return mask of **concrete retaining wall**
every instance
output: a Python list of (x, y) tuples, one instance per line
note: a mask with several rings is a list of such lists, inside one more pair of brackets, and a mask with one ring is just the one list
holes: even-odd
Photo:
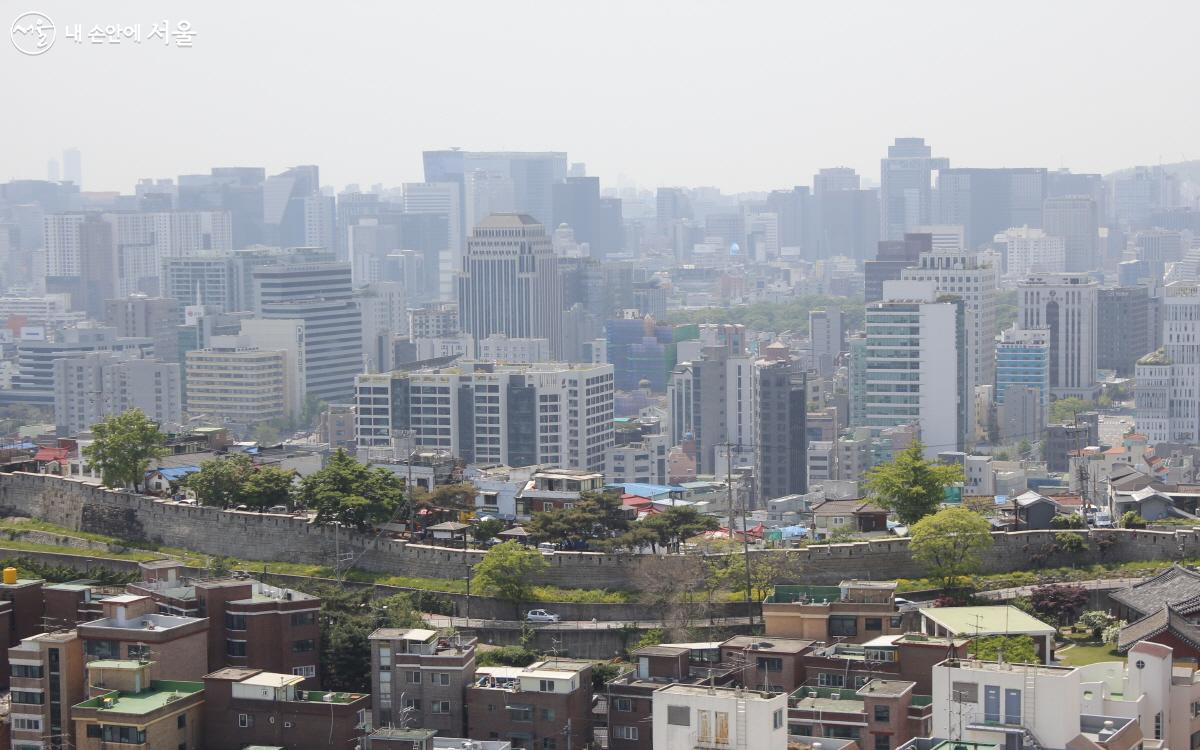
[[(468, 566), (477, 563), (485, 553), (427, 546), (313, 526), (303, 519), (180, 505), (126, 492), (112, 491), (60, 477), (24, 473), (0, 474), (0, 514), (34, 517), (74, 530), (99, 533), (133, 541), (144, 540), (213, 555), (224, 555), (251, 560), (333, 564), (336, 551), (354, 556), (354, 565), (368, 571), (396, 575), (445, 578), (466, 578)], [(984, 557), (984, 572), (997, 573), (1077, 564), (1200, 557), (1200, 532), (1192, 530), (1156, 531), (1118, 530), (1083, 532), (1087, 549), (1067, 555), (1054, 550), (1055, 532), (995, 533), (995, 545)], [(925, 573), (909, 554), (907, 539), (885, 539), (783, 551), (754, 551), (753, 556), (787, 557), (788, 567), (807, 583), (831, 585), (848, 578), (917, 578)], [(547, 557), (548, 567), (537, 582), (572, 588), (631, 589), (640, 565), (654, 564), (656, 576), (695, 574), (698, 560), (688, 556), (670, 556), (656, 559), (645, 556), (590, 553), (559, 553)]]

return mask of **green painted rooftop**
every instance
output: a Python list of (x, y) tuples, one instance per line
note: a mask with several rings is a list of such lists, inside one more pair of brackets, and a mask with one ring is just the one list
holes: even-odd
[(923, 616), (937, 623), (957, 635), (968, 637), (977, 634), (1054, 634), (1055, 628), (1037, 619), (1015, 607), (1007, 605), (991, 606), (941, 607), (923, 607), (919, 610)]
[[(201, 692), (203, 688), (203, 682), (177, 681), (152, 681), (150, 689), (135, 693), (115, 692), (89, 699), (75, 705), (74, 709), (93, 709), (103, 714), (147, 715), (163, 708), (174, 701)], [(105, 698), (113, 699), (112, 707), (104, 707)]]

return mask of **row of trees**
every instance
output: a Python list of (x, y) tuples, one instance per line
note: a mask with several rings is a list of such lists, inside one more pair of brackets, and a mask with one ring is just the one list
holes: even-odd
[(628, 509), (622, 504), (620, 494), (614, 491), (598, 492), (584, 492), (573, 507), (548, 510), (534, 515), (526, 527), (533, 541), (560, 543), (571, 549), (597, 548), (606, 550), (623, 549), (635, 550), (649, 548), (656, 552), (661, 548), (677, 551), (686, 540), (699, 534), (719, 528), (718, 519), (702, 513), (691, 506), (672, 506), (659, 513), (650, 514), (638, 522), (630, 521)]

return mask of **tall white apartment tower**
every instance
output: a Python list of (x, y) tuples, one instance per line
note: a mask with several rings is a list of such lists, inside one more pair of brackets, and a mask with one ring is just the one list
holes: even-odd
[(1062, 273), (1058, 274), (1032, 274), (1018, 284), (1019, 327), (1026, 329), (1046, 328), (1049, 332), (1049, 383), (1052, 396), (1059, 398), (1068, 397), (1093, 398), (1095, 394), (1097, 359), (1097, 315), (1098, 285), (1087, 273)]
[(1145, 434), (1150, 445), (1166, 442), (1200, 443), (1200, 285), (1188, 282), (1175, 282), (1164, 287), (1163, 312), (1163, 348), (1140, 359), (1135, 368), (1135, 415), (1137, 431)]
[[(934, 253), (921, 253), (916, 267), (905, 269), (900, 273), (903, 280), (934, 282), (937, 297), (952, 296), (960, 298), (964, 302), (966, 340), (967, 394), (973, 393), (975, 386), (994, 384), (995, 361), (996, 310), (998, 293), (999, 268), (974, 253), (962, 251), (938, 251), (935, 244)], [(972, 399), (967, 397), (964, 402), (969, 410), (973, 410)]]
[(560, 357), (561, 343), (562, 287), (552, 243), (543, 226), (526, 214), (492, 214), (476, 226), (469, 240), (458, 287), (460, 325), (463, 332), (479, 340), (495, 334), (502, 334), (512, 338), (545, 338), (551, 342), (551, 353), (556, 358)]
[(883, 284), (884, 300), (867, 305), (865, 316), (866, 332), (863, 405), (863, 419), (866, 426), (883, 427), (916, 424), (928, 458), (942, 451), (962, 449), (972, 401), (965, 356), (964, 303), (957, 300), (940, 301), (933, 281), (887, 280)]

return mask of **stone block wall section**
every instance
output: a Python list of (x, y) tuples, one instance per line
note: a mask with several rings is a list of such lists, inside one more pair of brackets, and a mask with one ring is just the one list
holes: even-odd
[[(414, 544), (314, 526), (302, 519), (179, 505), (132, 493), (114, 491), (60, 477), (26, 473), (0, 474), (0, 514), (33, 517), (73, 530), (104, 534), (131, 541), (143, 540), (204, 553), (254, 560), (332, 565), (336, 550), (356, 556), (355, 566), (370, 572), (434, 578), (466, 578), (468, 566), (477, 563), (485, 553)], [(1056, 532), (995, 533), (995, 546), (984, 556), (984, 572), (998, 573), (1068, 565), (1200, 557), (1200, 532), (1189, 529), (1170, 531), (1105, 530), (1085, 533), (1086, 549), (1072, 554), (1059, 553), (1054, 546)], [(850, 578), (918, 578), (925, 573), (909, 554), (907, 539), (884, 539), (785, 551), (759, 551), (751, 555), (787, 556), (805, 583), (832, 584)], [(644, 556), (585, 553), (554, 553), (539, 583), (575, 588), (629, 589)], [(694, 558), (670, 555), (655, 565), (676, 566), (681, 574), (697, 565)]]

